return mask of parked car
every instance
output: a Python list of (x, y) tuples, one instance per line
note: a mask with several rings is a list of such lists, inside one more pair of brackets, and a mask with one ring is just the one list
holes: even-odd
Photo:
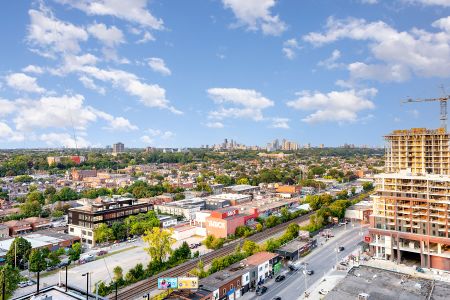
[(318, 292), (320, 293), (318, 294), (325, 295), (329, 292), (327, 290), (322, 289)]
[(19, 282), (18, 286), (21, 288), (27, 287), (28, 285), (26, 281), (21, 281), (23, 282)]
[(425, 271), (420, 267), (416, 267), (416, 271), (421, 273), (425, 273)]
[(312, 270), (306, 270), (306, 269), (302, 272), (306, 275), (313, 275), (314, 273), (314, 271)]
[(348, 266), (348, 263), (344, 261), (342, 261), (341, 260), (340, 265), (344, 266)]
[(99, 251), (98, 251), (96, 255), (99, 256), (105, 255), (109, 252), (105, 250), (101, 250)]
[(268, 288), (266, 286), (263, 286), (259, 287), (256, 291), (256, 295), (260, 296), (264, 294), (266, 292)]
[(278, 296), (276, 297), (275, 297), (271, 300), (281, 300), (282, 298)]
[(341, 252), (345, 250), (346, 249), (342, 246), (341, 246), (339, 247), (338, 248), (338, 252)]
[(285, 278), (285, 276), (283, 275), (278, 275), (275, 279), (276, 282), (280, 282), (284, 280)]

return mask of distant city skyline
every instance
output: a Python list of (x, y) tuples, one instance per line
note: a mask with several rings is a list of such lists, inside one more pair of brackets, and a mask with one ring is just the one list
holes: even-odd
[(441, 83), (450, 92), (450, 6), (448, 1), (402, 0), (358, 0), (336, 1), (314, 0), (297, 1), (263, 0), (164, 1), (129, 0), (125, 7), (116, 1), (102, 0), (93, 5), (87, 0), (42, 0), (38, 1), (4, 1), (1, 5), (0, 31), (2, 38), (0, 76), (0, 148), (89, 147), (105, 147), (121, 140), (129, 148), (160, 147), (199, 147), (203, 144), (216, 144), (224, 137), (249, 145), (264, 145), (278, 137), (301, 144), (336, 146), (345, 144), (366, 145), (383, 145), (383, 135), (397, 129), (418, 127), (435, 128), (439, 127), (439, 105), (435, 103), (400, 104), (402, 99), (442, 97)]

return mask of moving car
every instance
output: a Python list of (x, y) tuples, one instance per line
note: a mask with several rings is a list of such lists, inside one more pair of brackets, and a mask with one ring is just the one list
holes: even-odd
[(278, 275), (275, 279), (276, 282), (280, 282), (284, 280), (285, 278), (285, 276), (283, 275)]
[(105, 255), (109, 252), (105, 250), (101, 250), (99, 251), (98, 251), (96, 255), (99, 256)]
[(259, 287), (256, 291), (256, 295), (260, 296), (261, 295), (262, 295), (266, 292), (268, 288), (266, 286), (263, 286)]
[(318, 294), (325, 295), (329, 292), (327, 290), (322, 289), (318, 292), (320, 293)]
[(275, 297), (271, 300), (281, 300), (281, 297), (277, 296), (278, 297)]
[(306, 270), (306, 269), (302, 272), (306, 275), (313, 275), (314, 273), (314, 271), (312, 270)]
[(345, 248), (343, 246), (339, 246), (341, 247), (338, 247), (338, 252), (340, 252), (344, 251)]
[(348, 263), (344, 261), (342, 261), (341, 260), (340, 265), (344, 266), (348, 266)]

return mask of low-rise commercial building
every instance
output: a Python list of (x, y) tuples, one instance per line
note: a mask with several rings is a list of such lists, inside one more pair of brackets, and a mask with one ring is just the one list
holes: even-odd
[(137, 199), (118, 196), (113, 196), (112, 198), (106, 197), (100, 197), (91, 201), (87, 201), (89, 204), (80, 207), (70, 208), (68, 214), (69, 234), (75, 235), (81, 238), (82, 243), (85, 243), (90, 246), (94, 246), (95, 244), (94, 229), (101, 223), (106, 223), (107, 225), (111, 225), (115, 222), (121, 222), (129, 216), (147, 212), (153, 209), (153, 205), (143, 199)]
[(192, 198), (163, 204), (155, 205), (154, 209), (160, 213), (172, 215), (177, 216), (181, 216), (190, 221), (195, 219), (195, 213), (205, 208), (205, 200), (201, 198)]
[(248, 194), (252, 195), (255, 193), (259, 192), (260, 188), (257, 186), (248, 185), (242, 184), (244, 185), (235, 185), (222, 188), (224, 193), (241, 194)]
[(32, 231), (32, 227), (30, 222), (23, 220), (12, 220), (10, 221), (4, 222), (3, 225), (7, 226), (9, 229), (9, 236), (15, 236), (20, 235), (31, 232)]

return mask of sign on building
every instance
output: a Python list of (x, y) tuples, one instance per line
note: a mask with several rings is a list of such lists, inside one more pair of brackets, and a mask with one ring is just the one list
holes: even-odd
[(198, 277), (178, 277), (178, 289), (198, 289)]
[(178, 278), (166, 277), (162, 277), (164, 278), (158, 278), (158, 289), (164, 289), (162, 290), (169, 289), (174, 289), (178, 288)]

